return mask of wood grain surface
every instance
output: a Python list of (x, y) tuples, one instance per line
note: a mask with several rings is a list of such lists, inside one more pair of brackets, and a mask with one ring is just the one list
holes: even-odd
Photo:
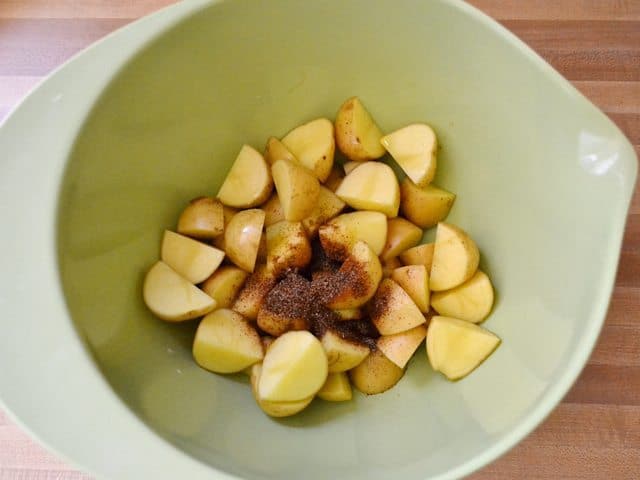
[[(593, 355), (576, 384), (547, 420), (524, 441), (500, 459), (470, 477), (476, 480), (531, 479), (640, 480), (640, 188), (636, 188), (626, 230), (616, 285), (603, 332)], [(499, 21), (525, 41), (599, 106), (619, 125), (640, 153), (640, 0), (471, 0), (475, 5)], [(167, 0), (0, 0), (0, 119), (48, 73), (72, 55), (106, 34), (137, 18), (174, 2)], [(81, 480), (90, 478), (68, 466), (38, 445), (0, 411), (0, 480)]]

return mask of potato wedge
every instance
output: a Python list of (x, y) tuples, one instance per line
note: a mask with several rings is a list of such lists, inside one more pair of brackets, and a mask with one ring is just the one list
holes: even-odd
[(371, 161), (363, 163), (346, 176), (336, 191), (336, 195), (351, 207), (360, 210), (369, 210), (382, 212), (388, 217), (396, 217), (399, 209), (400, 197), (398, 181), (392, 169), (384, 163)]
[(357, 241), (365, 241), (371, 248), (376, 255), (380, 255), (384, 247), (387, 236), (387, 218), (383, 213), (370, 211), (359, 211), (339, 215), (319, 228), (319, 238), (324, 250), (329, 257), (335, 259), (344, 259)]
[(385, 153), (385, 149), (381, 144), (382, 133), (377, 125), (358, 97), (353, 97), (345, 101), (340, 108), (336, 116), (335, 125), (335, 130), (336, 142), (341, 152), (348, 158), (353, 161), (363, 161), (376, 159), (382, 157)]
[(430, 291), (437, 291), (448, 290), (462, 284), (472, 277), (476, 271), (479, 263), (479, 252), (478, 247), (465, 231), (451, 224), (440, 222), (437, 227), (432, 266), (430, 274)]
[(265, 216), (264, 210), (259, 209), (251, 209), (238, 212), (229, 222), (225, 231), (225, 242), (226, 252), (230, 260), (239, 267), (248, 272), (253, 272), (255, 267), (262, 235)]
[(323, 186), (320, 186), (320, 191), (314, 208), (310, 215), (303, 220), (302, 224), (309, 238), (314, 237), (319, 230), (320, 226), (336, 216), (345, 208), (346, 204), (331, 191)]
[(420, 325), (414, 328), (397, 334), (380, 337), (376, 343), (378, 349), (390, 360), (400, 368), (404, 368), (422, 342), (425, 338), (427, 333), (427, 329), (424, 325)]
[(208, 313), (216, 308), (216, 301), (177, 273), (163, 261), (157, 261), (146, 274), (143, 285), (143, 299), (150, 311), (159, 318), (163, 320), (175, 322), (193, 319)]
[(272, 343), (264, 358), (261, 375), (258, 384), (258, 395), (264, 400), (277, 402), (302, 400), (316, 394), (325, 383), (328, 373), (328, 364), (326, 355), (319, 340), (307, 331), (290, 331), (279, 337)]
[(420, 310), (408, 294), (394, 281), (388, 278), (382, 281), (371, 303), (370, 314), (371, 320), (381, 335), (390, 335), (406, 331), (425, 323), (425, 319)]
[(348, 401), (352, 399), (352, 391), (348, 375), (344, 372), (337, 373), (330, 373), (327, 378), (324, 385), (317, 394), (318, 397), (326, 401), (340, 402), (341, 401)]
[(436, 225), (447, 217), (455, 201), (456, 195), (433, 185), (428, 185), (424, 187), (419, 187), (413, 183), (410, 179), (405, 178), (400, 186), (401, 197), (400, 208), (403, 215), (409, 220), (420, 227), (424, 229), (430, 228)]
[(437, 141), (435, 133), (427, 124), (412, 124), (382, 137), (381, 143), (407, 175), (416, 185), (423, 187), (429, 184), (435, 176), (437, 163)]
[(499, 337), (477, 325), (466, 321), (448, 317), (434, 316), (431, 320), (428, 329), (426, 347), (429, 360), (433, 369), (442, 372), (449, 380), (457, 380), (467, 375), (483, 362), (497, 347), (500, 343)]
[(320, 185), (317, 178), (307, 171), (304, 167), (285, 160), (278, 160), (272, 166), (272, 172), (276, 188), (284, 214), (285, 219), (291, 221), (300, 221), (309, 216), (312, 212), (316, 204), (320, 191)]
[(357, 366), (370, 352), (369, 347), (363, 344), (354, 342), (343, 338), (337, 333), (330, 330), (326, 330), (321, 337), (321, 342), (327, 356), (329, 373), (343, 372), (351, 369)]
[(435, 243), (429, 243), (423, 244), (407, 249), (398, 256), (404, 265), (424, 265), (429, 273), (431, 270), (432, 262)]
[(290, 222), (285, 220), (269, 226), (266, 230), (267, 252), (267, 269), (277, 277), (289, 269), (300, 269), (306, 267), (311, 260), (312, 254), (311, 246), (301, 222)]
[(277, 194), (273, 194), (268, 201), (264, 203), (261, 207), (265, 214), (265, 221), (264, 223), (265, 227), (270, 227), (269, 226), (279, 222), (285, 220), (284, 212), (281, 203)]
[(224, 228), (223, 206), (218, 200), (210, 197), (200, 197), (190, 201), (178, 218), (177, 233), (198, 239), (207, 240), (215, 238), (223, 234)]
[(267, 270), (266, 265), (259, 265), (255, 270), (247, 279), (244, 286), (233, 303), (232, 309), (250, 320), (256, 320), (263, 303), (267, 295), (277, 282), (277, 280), (273, 274)]
[(269, 197), (273, 189), (273, 182), (269, 166), (260, 153), (248, 145), (244, 144), (218, 192), (217, 198), (225, 205), (237, 208), (249, 208), (257, 206), (265, 202)]
[(388, 260), (397, 256), (406, 250), (415, 246), (421, 241), (423, 234), (422, 229), (401, 217), (388, 219), (387, 236), (384, 248), (380, 255), (382, 260)]
[(429, 310), (430, 301), (429, 278), (428, 271), (424, 265), (410, 265), (397, 268), (392, 273), (391, 278), (403, 288), (416, 304), (422, 313), (427, 313)]
[(319, 118), (298, 127), (289, 132), (282, 140), (285, 147), (297, 158), (298, 162), (310, 171), (322, 182), (327, 179), (331, 171), (333, 165), (335, 149), (334, 130), (333, 124), (327, 118)]
[(482, 322), (489, 314), (493, 306), (494, 298), (494, 291), (489, 277), (483, 272), (478, 270), (471, 278), (464, 283), (450, 290), (435, 292), (431, 300), (431, 304), (436, 311), (441, 315), (456, 318), (474, 323)]
[(261, 340), (257, 332), (240, 314), (228, 309), (218, 309), (203, 318), (197, 329), (193, 346), (193, 356), (198, 365), (208, 370), (218, 373), (230, 373), (239, 372), (249, 366), (262, 360), (264, 354)]
[(226, 265), (219, 268), (206, 280), (201, 284), (201, 289), (210, 296), (217, 302), (217, 308), (230, 308), (239, 292), (242, 288), (249, 274), (243, 270), (235, 266)]
[(258, 363), (250, 367), (250, 381), (253, 395), (260, 408), (269, 416), (278, 418), (290, 416), (300, 412), (312, 402), (314, 395), (301, 400), (289, 402), (274, 402), (266, 400), (260, 397), (258, 393), (258, 386), (262, 370), (262, 363)]
[(225, 254), (223, 251), (180, 234), (165, 229), (161, 249), (161, 260), (168, 265), (179, 274), (194, 284), (200, 283), (210, 276), (218, 267), (224, 258)]
[(404, 374), (404, 370), (392, 362), (379, 350), (374, 350), (357, 366), (353, 369), (349, 371), (349, 376), (353, 386), (363, 393), (370, 395), (382, 393), (388, 390), (397, 384)]
[(274, 137), (270, 137), (267, 142), (264, 153), (264, 158), (267, 163), (271, 165), (277, 161), (282, 159), (294, 162), (297, 162), (297, 160), (293, 154), (289, 151), (281, 141)]

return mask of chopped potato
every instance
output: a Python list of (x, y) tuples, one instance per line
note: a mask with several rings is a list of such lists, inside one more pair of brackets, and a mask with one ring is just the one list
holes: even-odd
[(217, 198), (225, 205), (237, 208), (248, 208), (257, 206), (268, 200), (273, 188), (273, 181), (269, 167), (261, 154), (248, 145), (244, 145), (238, 155), (218, 193)]

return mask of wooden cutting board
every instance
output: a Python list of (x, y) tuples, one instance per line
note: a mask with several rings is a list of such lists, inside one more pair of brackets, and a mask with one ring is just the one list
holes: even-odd
[[(627, 227), (615, 289), (605, 326), (596, 349), (577, 383), (547, 420), (523, 442), (497, 461), (471, 477), (475, 480), (527, 479), (640, 480), (640, 188), (636, 188)], [(471, 0), (475, 5), (502, 23), (532, 47), (610, 116), (626, 134), (640, 155), (640, 0)], [(45, 75), (75, 53), (101, 37), (137, 18), (174, 2), (169, 0), (0, 0), (0, 120)], [(66, 465), (35, 443), (0, 410), (0, 480), (78, 480), (91, 478)]]

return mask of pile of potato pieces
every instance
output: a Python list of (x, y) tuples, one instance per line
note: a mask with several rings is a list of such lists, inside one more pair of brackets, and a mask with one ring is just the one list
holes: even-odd
[[(260, 408), (271, 417), (290, 416), (302, 410), (317, 396), (328, 401), (343, 401), (352, 399), (351, 384), (366, 394), (382, 393), (395, 385), (403, 376), (407, 364), (424, 339), (431, 367), (451, 380), (463, 378), (489, 356), (500, 343), (499, 337), (477, 325), (489, 315), (494, 301), (493, 287), (487, 275), (478, 269), (479, 249), (466, 232), (444, 221), (455, 200), (455, 195), (431, 184), (436, 170), (437, 139), (430, 126), (415, 123), (384, 136), (357, 96), (342, 104), (334, 123), (322, 117), (291, 130), (283, 139), (269, 138), (263, 155), (248, 145), (243, 146), (215, 198), (202, 197), (192, 200), (178, 218), (177, 233), (165, 230), (160, 259), (147, 273), (143, 289), (144, 302), (156, 316), (171, 323), (202, 317), (193, 344), (193, 355), (199, 366), (216, 373), (244, 372), (250, 375), (252, 391)], [(290, 274), (306, 268), (313, 259), (312, 239), (317, 238), (327, 256), (342, 263), (339, 270), (359, 271), (360, 285), (336, 284), (325, 304), (347, 323), (367, 316), (380, 334), (373, 348), (344, 337), (329, 329), (318, 338), (308, 331), (308, 323), (291, 312), (266, 308), (265, 297), (287, 283)], [(408, 176), (401, 183), (388, 165), (377, 160), (388, 152)], [(435, 242), (420, 245), (424, 229), (437, 226)], [(335, 144), (349, 160), (342, 168), (334, 162)]]

